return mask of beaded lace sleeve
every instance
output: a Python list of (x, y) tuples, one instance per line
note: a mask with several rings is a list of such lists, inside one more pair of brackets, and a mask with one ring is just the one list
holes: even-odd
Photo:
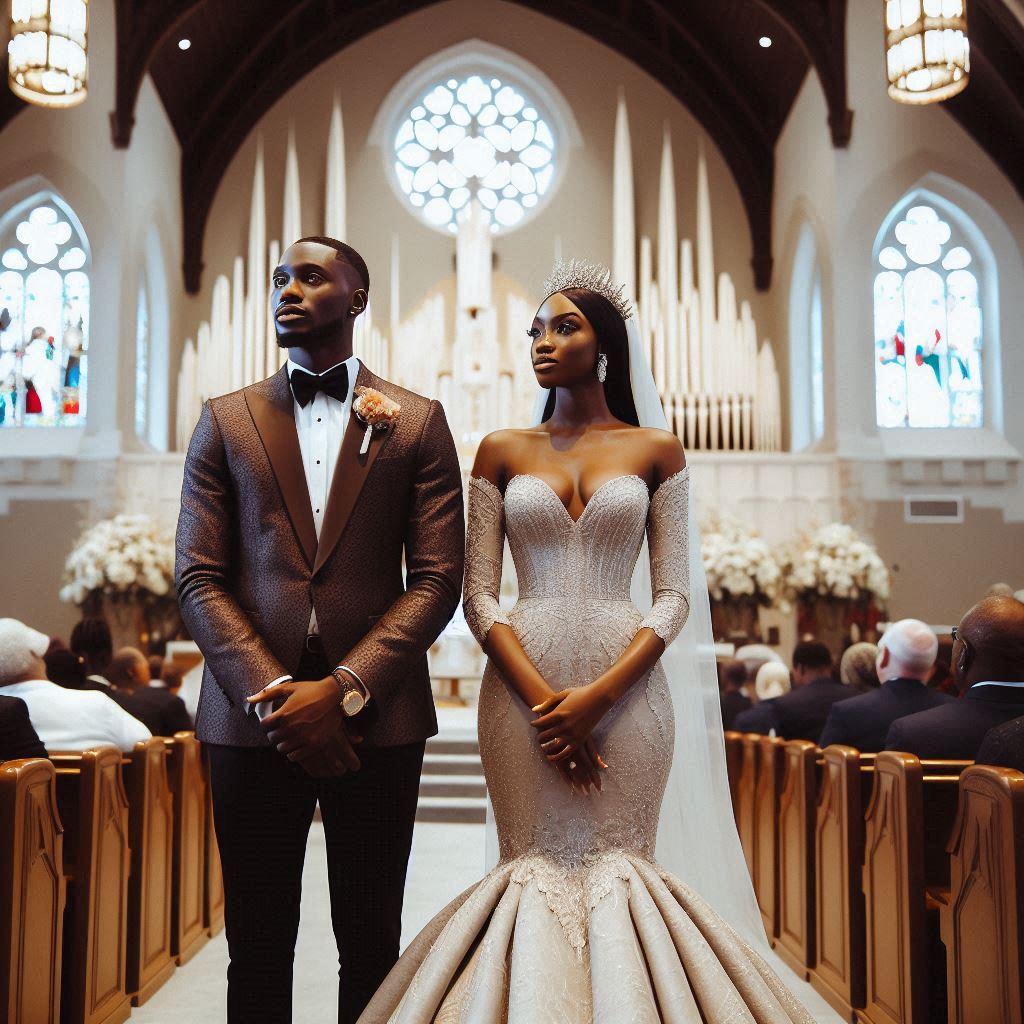
[(503, 495), (495, 486), (483, 478), (470, 477), (469, 488), (465, 574), (463, 605), (466, 622), (479, 644), (483, 645), (494, 622), (509, 624), (509, 619), (499, 606), (505, 531)]
[(653, 605), (638, 628), (650, 627), (670, 646), (686, 623), (690, 609), (689, 534), (689, 471), (686, 467), (662, 483), (653, 497), (648, 515), (648, 538), (650, 555)]

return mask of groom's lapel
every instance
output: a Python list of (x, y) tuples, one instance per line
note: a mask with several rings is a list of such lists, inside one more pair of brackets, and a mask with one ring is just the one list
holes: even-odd
[(317, 539), (295, 422), (293, 399), (287, 376), (287, 368), (283, 367), (264, 384), (244, 391), (246, 403), (269, 460), (292, 524), (308, 564), (313, 565), (317, 552)]
[[(364, 426), (351, 410), (332, 480), (313, 569), (314, 574), (325, 564), (342, 536), (370, 471), (384, 443), (393, 431), (372, 432), (369, 450), (361, 457), (359, 451), (364, 439)], [(360, 361), (358, 374), (352, 386), (372, 386), (378, 382)]]

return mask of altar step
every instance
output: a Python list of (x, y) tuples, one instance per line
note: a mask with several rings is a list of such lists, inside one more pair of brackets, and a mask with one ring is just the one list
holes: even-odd
[(446, 733), (428, 740), (424, 760), (417, 810), (417, 820), (426, 822), (483, 823), (486, 819), (486, 789), (476, 736), (457, 734)]

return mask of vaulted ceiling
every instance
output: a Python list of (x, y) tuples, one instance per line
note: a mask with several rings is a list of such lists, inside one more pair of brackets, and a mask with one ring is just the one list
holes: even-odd
[[(813, 68), (825, 93), (832, 144), (842, 147), (849, 141), (854, 116), (847, 106), (845, 51), (846, 0), (690, 0), (518, 0), (523, 5), (573, 26), (627, 56), (659, 81), (689, 109), (721, 150), (741, 190), (751, 231), (753, 270), (758, 287), (767, 288), (771, 279), (771, 222), (775, 144), (806, 73)], [(177, 0), (117, 0), (117, 96), (111, 122), (113, 145), (129, 145), (139, 87), (147, 71), (151, 73), (182, 147), (181, 184), (184, 216), (183, 263), (187, 290), (199, 290), (204, 230), (216, 189), (238, 147), (274, 102), (305, 73), (370, 32), (438, 0), (296, 0), (285, 6), (270, 0)], [(970, 11), (972, 75), (968, 89), (945, 106), (993, 157), (1024, 197), (1024, 28), (999, 0), (972, 0)], [(24, 106), (6, 89), (0, 96), (0, 129)], [(175, 42), (185, 35), (193, 42), (189, 60), (183, 63)], [(761, 34), (773, 38), (770, 50), (757, 47)]]

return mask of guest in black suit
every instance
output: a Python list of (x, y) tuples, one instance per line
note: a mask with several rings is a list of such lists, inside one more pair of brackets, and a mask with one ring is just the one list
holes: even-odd
[(924, 623), (915, 619), (904, 619), (892, 624), (880, 641), (876, 663), (877, 678), (884, 684), (880, 687), (836, 704), (832, 707), (820, 740), (820, 745), (845, 744), (864, 752), (877, 752), (884, 748), (888, 731), (894, 720), (950, 702), (955, 699), (926, 686), (934, 665), (938, 643), (935, 633)]
[(17, 697), (0, 696), (0, 761), (28, 758), (47, 758), (47, 752), (31, 723), (26, 703)]
[(1024, 715), (990, 729), (986, 734), (976, 757), (977, 763), (1013, 769), (1024, 773)]
[(1024, 714), (1024, 604), (1011, 597), (988, 597), (967, 612), (954, 632), (953, 664), (957, 682), (965, 694), (963, 699), (897, 720), (890, 728), (885, 747), (914, 754), (921, 758), (974, 760), (988, 731), (994, 727)]
[(843, 652), (840, 662), (840, 681), (860, 694), (872, 692), (878, 689), (880, 682), (876, 666), (879, 650), (875, 643), (859, 642), (850, 646)]
[(150, 686), (150, 672), (148, 660), (141, 651), (131, 647), (121, 649), (112, 657), (108, 670), (108, 677), (116, 689), (118, 701), (124, 709), (145, 724), (154, 736), (172, 736), (175, 732), (191, 730), (193, 726), (187, 710), (182, 700), (165, 688)]
[(742, 691), (749, 681), (745, 664), (739, 660), (729, 660), (720, 665), (720, 695), (723, 724), (724, 730), (731, 730), (736, 717), (742, 712), (752, 707), (752, 700)]
[(737, 730), (764, 733), (774, 730), (776, 736), (787, 739), (806, 739), (817, 743), (832, 705), (855, 696), (857, 692), (832, 678), (832, 656), (827, 646), (817, 641), (804, 641), (794, 648), (792, 676), (793, 689), (788, 693), (770, 702), (763, 703), (739, 715), (734, 723)]

